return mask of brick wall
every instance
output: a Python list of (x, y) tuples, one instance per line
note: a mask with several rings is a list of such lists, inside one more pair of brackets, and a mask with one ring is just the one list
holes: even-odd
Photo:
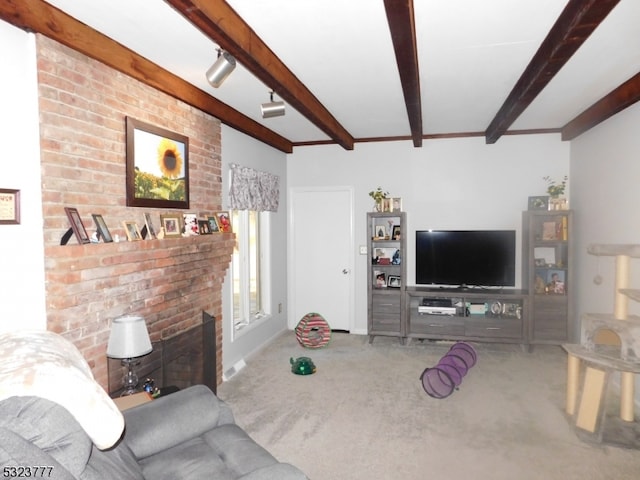
[(111, 319), (123, 314), (134, 313), (145, 317), (153, 342), (201, 322), (202, 309), (217, 318), (218, 369), (221, 370), (222, 316), (221, 285), (233, 251), (233, 234), (208, 235), (200, 237), (103, 244), (80, 245), (72, 238), (67, 246), (59, 246), (60, 238), (69, 227), (64, 207), (76, 207), (90, 235), (94, 230), (91, 213), (102, 214), (113, 236), (125, 236), (121, 221), (136, 221), (141, 228), (144, 224), (143, 213), (150, 213), (157, 225), (161, 213), (184, 213), (126, 206), (125, 117), (129, 116), (186, 136), (189, 140), (190, 212), (205, 216), (221, 209), (220, 121), (208, 115), (43, 36), (37, 35), (39, 85), (42, 185), (45, 252), (45, 272), (48, 329), (61, 333), (79, 347), (100, 383), (107, 387), (106, 347)]

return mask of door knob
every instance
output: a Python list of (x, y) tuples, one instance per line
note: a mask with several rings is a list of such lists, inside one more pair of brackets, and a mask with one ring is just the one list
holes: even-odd
[(349, 271), (348, 269), (344, 269), (343, 268), (342, 273), (346, 275), (347, 273), (348, 275)]

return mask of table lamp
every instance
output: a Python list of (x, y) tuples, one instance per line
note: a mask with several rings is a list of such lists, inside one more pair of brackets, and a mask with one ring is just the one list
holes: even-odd
[(138, 377), (133, 368), (136, 363), (135, 359), (151, 352), (152, 347), (144, 318), (140, 316), (123, 316), (113, 320), (108, 343), (107, 352), (108, 357), (122, 360), (122, 364), (127, 367), (127, 371), (123, 379), (123, 386), (124, 390), (122, 396), (133, 394), (137, 392), (138, 381)]

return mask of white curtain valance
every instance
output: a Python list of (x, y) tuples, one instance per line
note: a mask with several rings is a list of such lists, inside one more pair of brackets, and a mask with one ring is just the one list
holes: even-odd
[(230, 199), (230, 208), (236, 210), (273, 211), (277, 211), (279, 203), (279, 176), (266, 172), (258, 171), (248, 167), (244, 167), (236, 165), (231, 165), (231, 176), (229, 197)]

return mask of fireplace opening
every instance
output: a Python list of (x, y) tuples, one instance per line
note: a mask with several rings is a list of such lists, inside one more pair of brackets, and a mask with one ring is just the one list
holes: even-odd
[[(207, 386), (215, 393), (217, 389), (216, 364), (216, 345), (215, 320), (213, 316), (203, 311), (202, 316), (202, 323), (181, 332), (173, 336), (152, 343), (153, 349), (151, 353), (141, 358), (135, 368), (140, 380), (139, 390), (148, 378), (153, 379), (155, 386), (160, 389), (183, 389), (196, 384), (203, 384)], [(109, 394), (113, 397), (119, 396), (123, 392), (122, 381), (125, 371), (120, 360), (108, 358), (108, 380)]]

